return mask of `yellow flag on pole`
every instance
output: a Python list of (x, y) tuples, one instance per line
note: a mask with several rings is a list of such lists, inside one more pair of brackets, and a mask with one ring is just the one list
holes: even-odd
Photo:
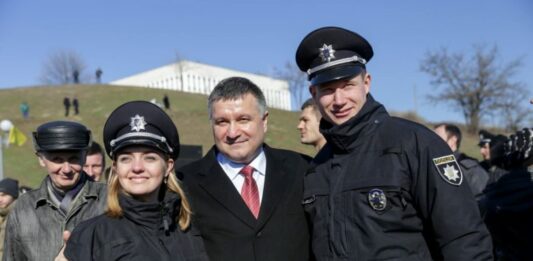
[(27, 138), (24, 133), (14, 126), (10, 129), (9, 133), (8, 142), (11, 144), (15, 144), (18, 146), (22, 146), (27, 140)]

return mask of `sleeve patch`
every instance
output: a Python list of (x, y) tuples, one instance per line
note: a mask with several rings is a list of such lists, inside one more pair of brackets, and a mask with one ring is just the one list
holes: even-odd
[(433, 158), (433, 162), (440, 176), (448, 183), (452, 185), (458, 186), (462, 184), (463, 179), (463, 175), (460, 167), (453, 154), (437, 158)]

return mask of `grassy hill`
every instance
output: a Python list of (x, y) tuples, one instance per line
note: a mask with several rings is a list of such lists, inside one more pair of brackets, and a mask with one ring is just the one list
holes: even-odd
[[(39, 185), (46, 173), (39, 165), (34, 153), (31, 138), (31, 132), (44, 122), (55, 120), (69, 120), (81, 122), (93, 131), (93, 139), (102, 144), (102, 129), (106, 119), (113, 109), (124, 102), (134, 100), (149, 100), (155, 98), (160, 101), (165, 93), (169, 96), (171, 107), (169, 114), (178, 128), (182, 144), (195, 144), (202, 145), (205, 154), (213, 144), (213, 140), (208, 119), (207, 108), (207, 96), (166, 90), (105, 85), (67, 85), (50, 87), (34, 87), (0, 90), (0, 120), (8, 119), (28, 137), (28, 142), (20, 147), (12, 145), (4, 151), (4, 176), (18, 179), (21, 184), (35, 187)], [(310, 155), (314, 155), (314, 149), (299, 143), (299, 134), (295, 127), (300, 113), (270, 109), (269, 128), (267, 134), (266, 141), (270, 146), (289, 149)], [(62, 101), (65, 96), (72, 97), (76, 96), (80, 102), (80, 115), (65, 117)], [(479, 156), (479, 151), (476, 146), (477, 137), (466, 137), (462, 146), (464, 151), (473, 156)], [(19, 110), (19, 104), (25, 100), (30, 106), (30, 116), (29, 120), (24, 120)]]

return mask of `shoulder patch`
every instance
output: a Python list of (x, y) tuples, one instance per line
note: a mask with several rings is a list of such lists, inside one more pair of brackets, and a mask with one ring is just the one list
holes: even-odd
[(447, 182), (450, 184), (457, 186), (461, 185), (463, 180), (463, 175), (460, 167), (453, 154), (449, 155), (433, 159), (433, 162), (438, 171), (439, 175)]

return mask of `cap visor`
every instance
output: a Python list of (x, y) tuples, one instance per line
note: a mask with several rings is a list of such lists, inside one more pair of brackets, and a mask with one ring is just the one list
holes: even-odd
[(150, 139), (129, 139), (118, 143), (114, 149), (113, 147), (113, 153), (115, 154), (121, 150), (127, 147), (134, 146), (140, 146), (152, 148), (163, 153), (164, 154), (170, 154), (167, 150), (163, 148), (164, 145), (158, 142), (154, 141)]
[(317, 72), (316, 74), (310, 81), (312, 85), (317, 85), (326, 83), (337, 80), (354, 77), (358, 75), (363, 71), (364, 67), (359, 64), (351, 64), (331, 68), (321, 71)]

